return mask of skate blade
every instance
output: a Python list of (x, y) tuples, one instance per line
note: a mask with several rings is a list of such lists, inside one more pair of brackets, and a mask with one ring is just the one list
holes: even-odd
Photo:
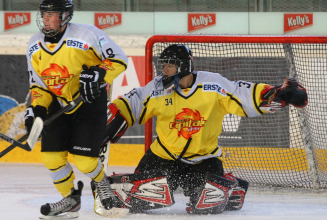
[(103, 208), (99, 208), (94, 212), (101, 216), (113, 218), (121, 218), (123, 217), (129, 213), (129, 209), (121, 208), (117, 208), (115, 207), (109, 210)]
[(74, 219), (79, 217), (79, 213), (77, 212), (66, 212), (68, 213), (64, 213), (59, 215), (53, 216), (48, 216), (42, 215), (38, 218), (41, 219)]

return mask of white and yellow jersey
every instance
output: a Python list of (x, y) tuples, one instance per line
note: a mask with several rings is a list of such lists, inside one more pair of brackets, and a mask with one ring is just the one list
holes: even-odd
[(239, 116), (254, 117), (261, 115), (264, 112), (258, 108), (261, 102), (260, 94), (266, 84), (256, 84), (249, 82), (242, 81), (232, 82), (217, 73), (213, 73), (202, 71), (194, 72), (196, 79), (191, 88), (183, 89), (179, 88), (164, 95), (162, 87), (161, 76), (156, 77), (144, 87), (134, 89), (121, 98), (114, 101), (128, 122), (129, 126), (137, 124), (144, 124), (150, 117), (157, 116), (156, 132), (158, 136), (156, 140), (152, 143), (151, 148), (154, 154), (165, 159), (174, 160), (182, 155), (181, 161), (188, 163), (196, 163), (207, 158), (221, 156), (221, 150), (218, 145), (218, 137), (222, 131), (222, 122), (225, 114), (234, 114)]
[(52, 94), (56, 97), (61, 105), (64, 106), (68, 103), (76, 98), (79, 94), (79, 76), (82, 70), (82, 65), (93, 66), (99, 66), (106, 69), (105, 81), (111, 84), (115, 78), (127, 68), (127, 57), (120, 47), (114, 42), (102, 31), (93, 25), (83, 24), (68, 23), (64, 34), (58, 43), (48, 43), (44, 41), (45, 35), (41, 32), (37, 33), (30, 39), (26, 55), (27, 57), (30, 86), (32, 102), (32, 106), (40, 105), (47, 108), (52, 101)]

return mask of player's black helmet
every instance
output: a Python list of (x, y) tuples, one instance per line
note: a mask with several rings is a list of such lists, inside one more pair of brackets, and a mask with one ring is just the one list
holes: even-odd
[[(194, 68), (193, 66), (192, 53), (190, 49), (187, 46), (183, 45), (179, 45), (173, 44), (164, 49), (165, 50), (161, 53), (157, 63), (157, 68), (160, 75), (164, 75), (163, 72), (165, 64), (175, 64), (177, 68), (177, 72), (176, 74), (178, 78), (179, 79), (184, 78), (183, 77), (188, 75), (191, 74)], [(162, 78), (164, 89), (165, 89), (169, 88), (175, 85), (176, 87), (174, 80), (176, 80), (176, 76), (171, 76), (167, 77), (163, 77), (163, 80)]]
[[(74, 9), (74, 6), (72, 0), (43, 0), (40, 4), (39, 11), (37, 17), (37, 23), (39, 28), (46, 36), (50, 37), (54, 36), (60, 32), (64, 25), (68, 23), (72, 18)], [(57, 30), (46, 30), (44, 25), (43, 18), (44, 12), (59, 12), (60, 26)]]
[(158, 68), (159, 72), (163, 70), (163, 63), (168, 63), (175, 64), (177, 67), (177, 73), (179, 78), (183, 78), (185, 76), (190, 74), (193, 70), (192, 53), (190, 49), (187, 46), (183, 45), (179, 45), (173, 44), (175, 45), (171, 45), (164, 49), (164, 50), (160, 55), (159, 59), (158, 60)]

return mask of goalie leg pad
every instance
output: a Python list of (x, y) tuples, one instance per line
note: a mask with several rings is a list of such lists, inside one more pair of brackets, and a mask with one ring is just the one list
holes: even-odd
[(247, 181), (234, 176), (233, 175), (229, 173), (230, 174), (224, 174), (224, 176), (225, 178), (233, 180), (237, 182), (237, 186), (234, 188), (233, 189), (232, 193), (229, 197), (229, 200), (227, 204), (225, 209), (226, 211), (239, 210), (242, 208), (247, 190), (249, 185), (249, 181), (248, 183)]
[(168, 183), (166, 173), (161, 171), (153, 170), (138, 173), (130, 174), (121, 174), (110, 176), (108, 177), (111, 184), (112, 189), (122, 203), (122, 207), (130, 209), (131, 212), (141, 212), (147, 210), (161, 208), (170, 206), (174, 204), (174, 200), (173, 195)]
[(232, 193), (233, 189), (237, 186), (237, 182), (214, 174), (207, 174), (206, 181), (204, 186), (199, 188), (190, 196), (190, 200), (189, 207), (186, 208), (186, 211), (191, 214), (217, 214), (223, 212), (228, 202), (229, 197)]

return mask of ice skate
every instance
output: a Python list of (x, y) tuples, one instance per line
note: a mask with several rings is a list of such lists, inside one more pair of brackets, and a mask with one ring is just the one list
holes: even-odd
[(94, 211), (99, 215), (109, 217), (119, 218), (125, 216), (129, 211), (129, 209), (125, 208), (119, 208), (121, 207), (119, 202), (115, 195), (110, 187), (109, 181), (108, 181), (107, 177), (104, 177), (102, 181), (100, 182), (91, 181), (91, 186), (95, 201), (94, 204)]
[(80, 210), (81, 206), (81, 198), (83, 186), (83, 182), (79, 180), (78, 185), (78, 190), (74, 189), (73, 187), (72, 192), (72, 193), (58, 202), (54, 203), (48, 203), (44, 205), (41, 206), (41, 214), (40, 219), (70, 219), (77, 218), (79, 215), (78, 211)]

